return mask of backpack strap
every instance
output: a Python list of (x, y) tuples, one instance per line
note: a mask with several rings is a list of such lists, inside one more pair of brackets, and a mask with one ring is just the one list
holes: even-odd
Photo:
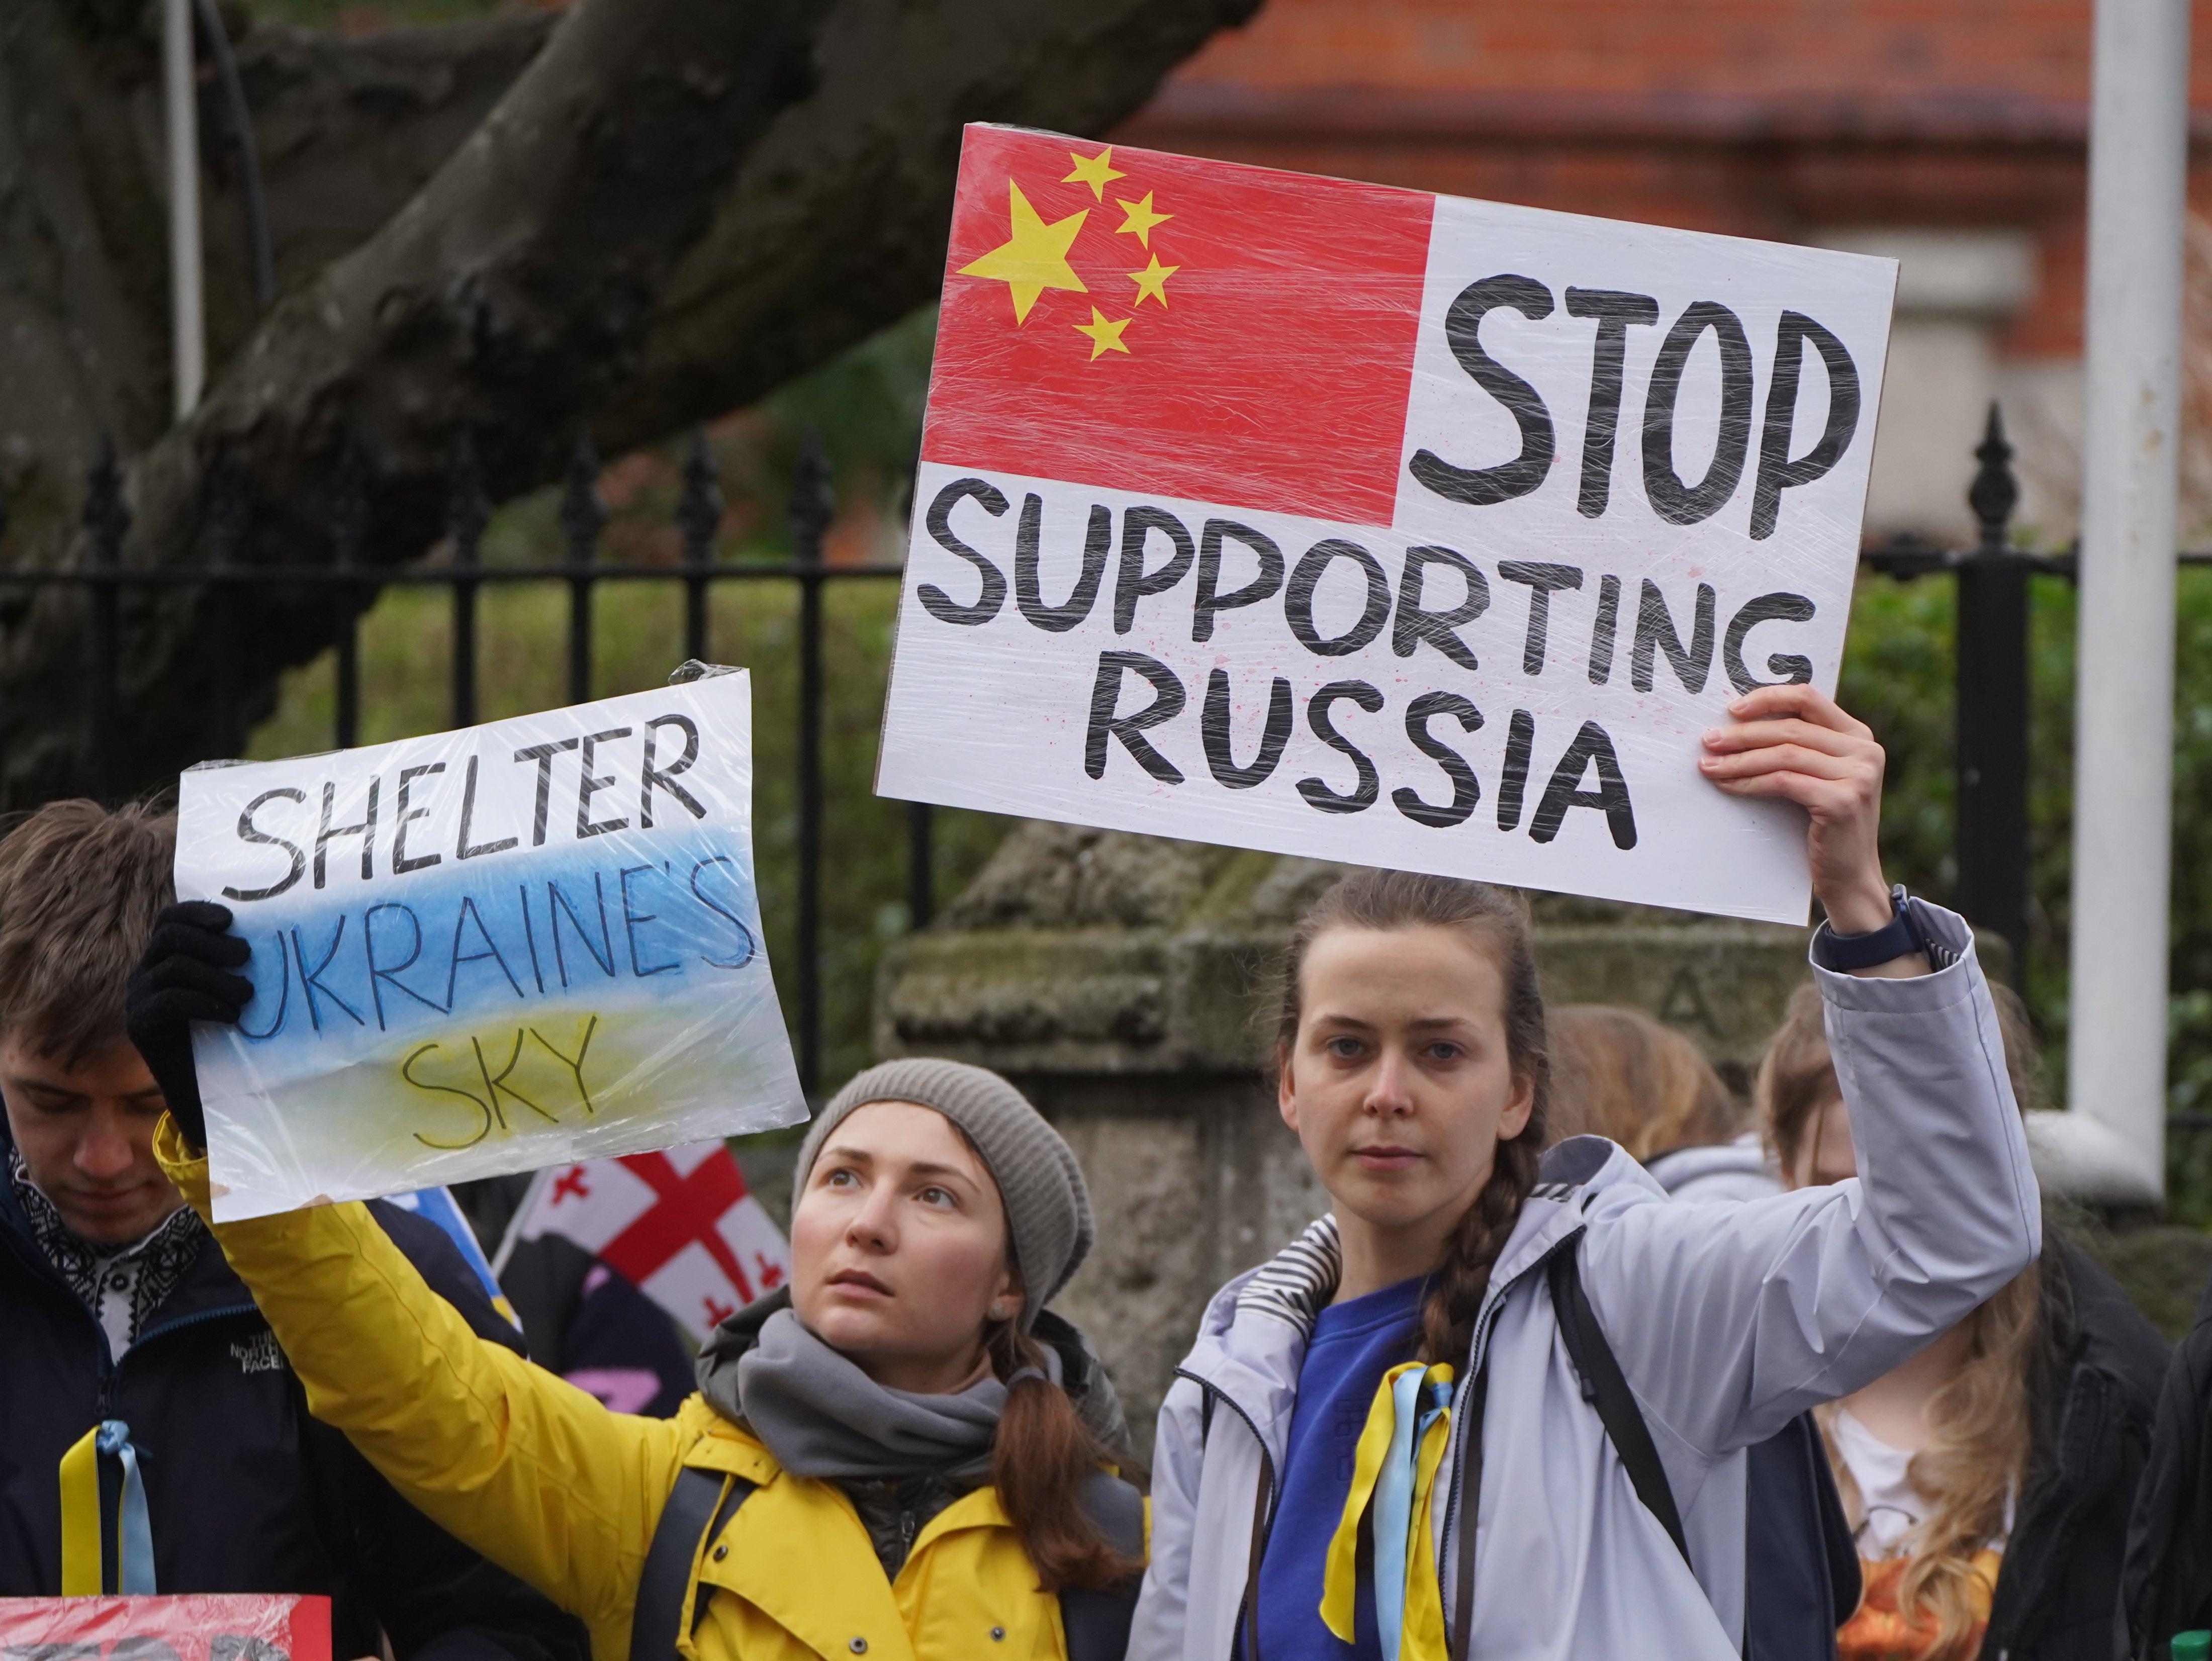
[(1691, 1561), (1686, 1535), (1665, 1470), (1644, 1417), (1588, 1299), (1578, 1272), (1579, 1234), (1548, 1259), (1547, 1272), (1558, 1323), (1571, 1360), (1580, 1378), (1585, 1399), (1592, 1402), (1640, 1500), (1656, 1517), (1687, 1565)]
[[(1142, 1578), (1139, 1573), (1111, 1591), (1067, 1586), (1059, 1593), (1067, 1661), (1121, 1661), (1126, 1652)], [(1086, 1477), (1077, 1496), (1080, 1509), (1113, 1551), (1140, 1563), (1146, 1555), (1143, 1497), (1133, 1486), (1101, 1469)]]
[[(641, 1571), (633, 1615), (629, 1661), (676, 1661), (684, 1603), (693, 1585), (693, 1568), (708, 1541), (722, 1528), (758, 1485), (742, 1478), (686, 1466), (680, 1470), (659, 1519)], [(702, 1597), (694, 1609), (694, 1628), (705, 1609)]]

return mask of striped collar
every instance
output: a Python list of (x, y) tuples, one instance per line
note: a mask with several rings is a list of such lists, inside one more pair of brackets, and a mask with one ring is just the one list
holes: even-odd
[(1237, 1293), (1236, 1313), (1262, 1315), (1288, 1325), (1302, 1336), (1310, 1336), (1320, 1310), (1329, 1303), (1341, 1278), (1342, 1257), (1338, 1226), (1333, 1215), (1325, 1214), (1309, 1226), (1299, 1237), (1251, 1275)]

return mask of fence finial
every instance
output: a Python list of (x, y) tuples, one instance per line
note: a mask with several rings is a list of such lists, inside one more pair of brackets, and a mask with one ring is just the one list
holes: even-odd
[(112, 435), (103, 434), (95, 459), (88, 474), (87, 496), (81, 521), (91, 538), (92, 563), (111, 569), (120, 565), (122, 545), (132, 520), (124, 497), (122, 474)]
[(369, 457), (356, 432), (349, 430), (340, 447), (331, 479), (328, 513), (333, 566), (347, 569), (360, 563), (368, 541), (372, 469)]
[(2008, 545), (2010, 520), (2019, 500), (2019, 486), (2009, 465), (2014, 451), (2006, 438), (1999, 405), (1994, 399), (1990, 405), (1984, 439), (1974, 453), (1981, 465), (1966, 495), (1980, 527), (1980, 546), (1986, 551), (2001, 551)]
[(714, 539), (726, 506), (718, 487), (717, 472), (704, 428), (695, 425), (691, 431), (688, 454), (682, 471), (684, 487), (674, 517), (684, 538), (684, 561), (688, 565), (704, 565), (712, 563)]
[(569, 563), (586, 566), (594, 562), (599, 535), (608, 514), (595, 487), (601, 466), (588, 431), (580, 433), (568, 468), (559, 516), (567, 540)]
[(795, 468), (788, 514), (793, 533), (797, 559), (804, 565), (820, 565), (823, 562), (823, 538), (834, 517), (835, 505), (830, 478), (830, 469), (818, 429), (810, 427)]
[(453, 543), (455, 563), (473, 564), (478, 561), (480, 540), (491, 513), (471, 429), (464, 426), (455, 436), (449, 467), (447, 532)]

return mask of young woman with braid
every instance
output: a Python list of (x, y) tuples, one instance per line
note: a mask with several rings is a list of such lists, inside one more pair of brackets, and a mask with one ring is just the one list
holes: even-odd
[[(1850, 1182), (1748, 1202), (1675, 1205), (1623, 1149), (1594, 1136), (1568, 1140), (1539, 1159), (1546, 1110), (1545, 1022), (1526, 911), (1516, 897), (1478, 884), (1394, 873), (1353, 876), (1322, 898), (1294, 934), (1276, 1050), (1280, 1110), (1334, 1203), (1297, 1244), (1217, 1294), (1161, 1413), (1154, 1461), (1152, 1553), (1127, 1652), (1143, 1661), (1322, 1661), (1322, 1658), (1739, 1658), (1745, 1633), (1746, 1453), (1814, 1403), (1848, 1393), (1888, 1371), (2021, 1272), (2039, 1248), (2038, 1196), (1970, 932), (1958, 917), (1886, 887), (1875, 849), (1883, 755), (1865, 728), (1809, 686), (1780, 686), (1736, 701), (1734, 725), (1706, 733), (1701, 769), (1719, 788), (1804, 807), (1814, 885), (1829, 919), (1813, 940), (1814, 968), (1863, 1158)], [(1577, 1367), (1592, 1358), (1584, 1311), (1614, 1360), (1610, 1401), (1632, 1398), (1674, 1524), (1646, 1506)]]

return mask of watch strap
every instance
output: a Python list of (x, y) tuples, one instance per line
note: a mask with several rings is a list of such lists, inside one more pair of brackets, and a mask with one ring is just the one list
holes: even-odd
[(1908, 893), (1901, 884), (1892, 888), (1893, 917), (1882, 928), (1858, 934), (1841, 934), (1824, 922), (1814, 942), (1814, 958), (1821, 967), (1841, 973), (1871, 967), (1916, 952), (1926, 953), (1927, 946), (1916, 922)]

